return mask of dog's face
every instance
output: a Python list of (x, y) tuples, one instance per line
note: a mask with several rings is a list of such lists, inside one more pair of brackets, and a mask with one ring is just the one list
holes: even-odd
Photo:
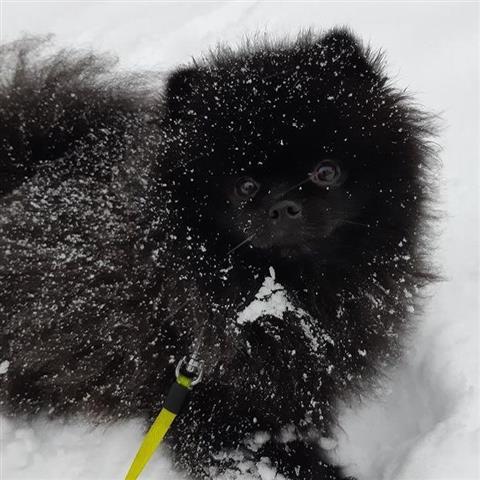
[(247, 52), (225, 59), (220, 56), (212, 66), (184, 69), (171, 76), (167, 88), (168, 122), (173, 131), (171, 146), (175, 187), (178, 191), (177, 205), (183, 212), (186, 225), (200, 231), (203, 237), (211, 236), (224, 240), (230, 249), (240, 245), (260, 250), (265, 255), (276, 255), (288, 258), (331, 251), (329, 242), (348, 248), (348, 242), (359, 243), (359, 236), (366, 236), (378, 209), (373, 205), (387, 205), (382, 195), (393, 194), (396, 176), (403, 176), (402, 150), (407, 143), (392, 102), (382, 89), (382, 80), (353, 39), (342, 32), (294, 49)]
[(344, 225), (349, 224), (360, 212), (363, 202), (361, 195), (355, 195), (355, 190), (348, 182), (348, 163), (337, 156), (322, 153), (316, 158), (311, 156), (295, 161), (300, 152), (297, 147), (292, 151), (286, 150), (273, 155), (264, 167), (240, 168), (239, 171), (222, 179), (218, 198), (222, 198), (224, 207), (215, 209), (216, 222), (220, 228), (235, 240), (236, 244), (246, 240), (255, 248), (264, 250), (265, 254), (277, 254), (284, 257), (291, 257), (308, 254), (316, 251), (320, 243), (332, 237), (336, 231)]

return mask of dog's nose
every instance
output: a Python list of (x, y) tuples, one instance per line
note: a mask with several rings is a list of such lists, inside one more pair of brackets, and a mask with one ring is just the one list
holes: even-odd
[(302, 207), (300, 203), (294, 201), (288, 200), (282, 200), (271, 207), (269, 211), (269, 217), (274, 220), (291, 219), (297, 219), (301, 217), (302, 211)]

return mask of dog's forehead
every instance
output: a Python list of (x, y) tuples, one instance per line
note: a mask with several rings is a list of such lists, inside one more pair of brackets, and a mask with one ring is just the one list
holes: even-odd
[(258, 179), (288, 178), (307, 175), (323, 155), (318, 148), (317, 150), (318, 154), (312, 153), (312, 149), (306, 149), (303, 151), (297, 151), (290, 149), (286, 146), (274, 145), (273, 143), (269, 145), (261, 144), (256, 149), (254, 145), (247, 146), (243, 149), (237, 148), (231, 148), (228, 154), (222, 157), (221, 167), (217, 159), (212, 159), (212, 163), (221, 168), (224, 175), (229, 176), (237, 176), (241, 175), (252, 176)]
[[(253, 148), (259, 157), (267, 150), (270, 157), (271, 150), (284, 150), (294, 143), (301, 144), (305, 141), (323, 143), (331, 137), (336, 123), (346, 124), (351, 120), (341, 112), (340, 106), (344, 100), (339, 94), (333, 95), (331, 83), (309, 72), (303, 72), (294, 65), (285, 64), (271, 74), (271, 70), (258, 63), (248, 68), (238, 67), (228, 71), (223, 69), (213, 72), (207, 81), (204, 93), (206, 108), (202, 109), (204, 125), (214, 137), (229, 143), (237, 150), (248, 156)], [(341, 82), (340, 78), (335, 81)]]
[(280, 52), (276, 55), (268, 55), (234, 59), (230, 64), (210, 68), (203, 78), (202, 99), (203, 107), (199, 109), (199, 120), (209, 140), (209, 147), (217, 159), (217, 165), (227, 174), (247, 172), (270, 172), (280, 170), (286, 174), (308, 172), (322, 159), (326, 157), (349, 159), (357, 149), (358, 135), (344, 134), (361, 128), (362, 116), (350, 108), (345, 115), (346, 105), (358, 104), (351, 89), (344, 88), (342, 70), (333, 70), (330, 64), (324, 65), (321, 57), (309, 57), (308, 62), (300, 61), (290, 52)]
[(221, 68), (211, 71), (210, 84), (210, 100), (216, 110), (224, 108), (234, 109), (238, 116), (242, 115), (251, 119), (262, 117), (274, 119), (283, 123), (287, 115), (299, 107), (308, 105), (311, 101), (312, 85), (317, 80), (311, 72), (307, 72), (293, 62), (279, 61), (278, 63), (266, 62), (258, 62), (233, 65), (230, 69)]

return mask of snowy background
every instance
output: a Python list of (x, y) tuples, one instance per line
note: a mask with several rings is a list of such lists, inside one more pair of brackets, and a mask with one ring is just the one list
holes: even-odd
[[(139, 67), (166, 70), (199, 54), (218, 42), (239, 43), (246, 34), (269, 32), (273, 35), (292, 34), (305, 27), (326, 28), (336, 25), (348, 25), (366, 42), (386, 50), (389, 71), (399, 85), (415, 93), (420, 104), (442, 116), (441, 157), (443, 163), (441, 203), (445, 218), (438, 232), (438, 248), (435, 254), (447, 280), (433, 288), (424, 313), (418, 317), (418, 329), (406, 362), (390, 374), (386, 392), (357, 406), (345, 407), (338, 435), (339, 442), (332, 450), (332, 456), (361, 480), (406, 480), (479, 479), (479, 408), (478, 393), (479, 319), (478, 290), (479, 84), (479, 8), (477, 2), (361, 2), (196, 2), (128, 1), (0, 1), (1, 41), (12, 40), (24, 33), (55, 33), (59, 45), (88, 46), (117, 53), (124, 68)], [(32, 424), (0, 419), (0, 479), (122, 479), (141, 438), (141, 424), (134, 420), (106, 427), (94, 427), (81, 421), (66, 425), (39, 420)], [(143, 479), (178, 480), (180, 476), (171, 472), (168, 458), (160, 452), (144, 472)], [(265, 474), (264, 480), (272, 480), (274, 476)]]

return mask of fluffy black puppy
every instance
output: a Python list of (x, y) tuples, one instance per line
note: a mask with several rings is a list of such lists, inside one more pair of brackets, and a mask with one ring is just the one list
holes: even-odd
[[(407, 96), (393, 88), (383, 72), (381, 61), (343, 29), (323, 35), (303, 34), (295, 42), (250, 44), (237, 51), (223, 48), (205, 59), (170, 74), (161, 103), (138, 101), (138, 85), (110, 78), (108, 92), (121, 92), (121, 118), (92, 114), (89, 136), (103, 133), (109, 141), (66, 145), (46, 157), (31, 151), (22, 157), (37, 173), (33, 179), (3, 198), (0, 208), (0, 309), (3, 333), (1, 402), (5, 412), (34, 414), (45, 410), (54, 416), (82, 412), (109, 419), (143, 414), (150, 419), (160, 410), (178, 360), (195, 349), (204, 365), (204, 377), (167, 437), (177, 466), (196, 478), (259, 476), (266, 464), (277, 470), (279, 478), (340, 479), (340, 471), (325, 461), (318, 439), (331, 433), (337, 401), (371, 386), (379, 370), (398, 359), (419, 288), (433, 278), (424, 259), (424, 230), (429, 187), (429, 119), (413, 107)], [(64, 75), (55, 83), (57, 91), (64, 92), (72, 78), (81, 85), (83, 69), (74, 69), (66, 56), (56, 65)], [(94, 74), (87, 95), (104, 106), (116, 108)], [(23, 64), (24, 82), (34, 83), (37, 67)], [(17, 138), (22, 122), (13, 123), (1, 140)], [(41, 137), (42, 153), (54, 140), (55, 134)], [(13, 113), (25, 110), (26, 98), (13, 104)], [(252, 315), (261, 300), (271, 308)], [(7, 104), (11, 85), (5, 84), (2, 103)], [(37, 97), (49, 103), (40, 84)], [(42, 62), (43, 68), (50, 68), (55, 59)]]

